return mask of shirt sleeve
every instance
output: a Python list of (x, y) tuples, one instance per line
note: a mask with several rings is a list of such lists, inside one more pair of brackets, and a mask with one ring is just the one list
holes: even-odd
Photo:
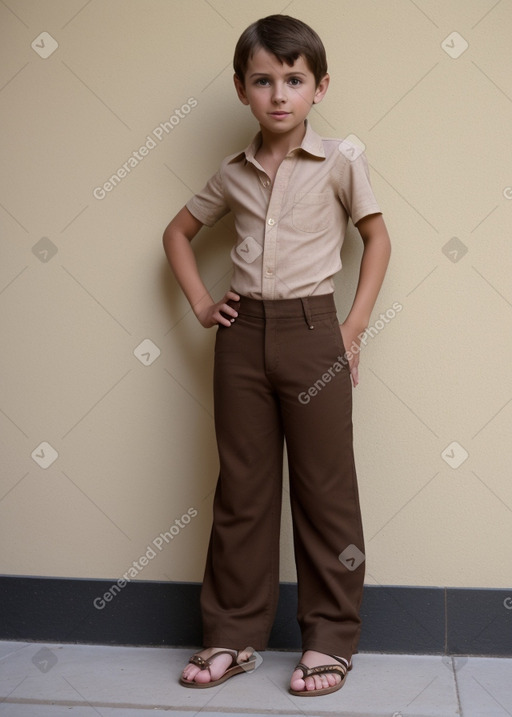
[(224, 194), (221, 169), (208, 180), (208, 181), (201, 191), (195, 195), (187, 202), (186, 206), (192, 215), (206, 226), (211, 227), (220, 219), (231, 210), (227, 202)]
[(340, 156), (343, 158), (339, 178), (338, 191), (338, 195), (354, 224), (366, 216), (376, 213), (382, 213), (376, 199), (371, 185), (368, 164), (366, 157), (364, 153), (359, 154), (355, 159), (349, 159), (340, 152)]

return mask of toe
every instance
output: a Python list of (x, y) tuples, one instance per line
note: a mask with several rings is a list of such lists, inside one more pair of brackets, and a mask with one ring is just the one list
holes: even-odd
[(341, 680), (340, 676), (333, 674), (328, 674), (327, 677), (328, 686), (334, 686), (338, 684)]
[(293, 674), (291, 680), (290, 686), (292, 690), (299, 691), (304, 691), (306, 688), (305, 683), (302, 672), (300, 670), (296, 670)]
[(204, 684), (210, 682), (212, 679), (212, 677), (209, 670), (205, 669), (206, 670), (199, 670), (196, 674), (194, 678), (195, 683)]
[(332, 687), (339, 683), (340, 679), (336, 675), (328, 674), (321, 675), (317, 675), (311, 676), (306, 678), (304, 682), (304, 687), (300, 687), (297, 689), (304, 689), (308, 691), (317, 691)]
[(314, 678), (315, 680), (315, 688), (316, 690), (320, 690), (324, 689), (329, 686), (325, 675), (319, 675)]
[(305, 691), (310, 691), (315, 688), (314, 678), (310, 677), (306, 677), (304, 681), (305, 687)]
[(182, 671), (182, 676), (184, 680), (192, 682), (199, 671), (199, 668), (191, 665), (189, 665)]

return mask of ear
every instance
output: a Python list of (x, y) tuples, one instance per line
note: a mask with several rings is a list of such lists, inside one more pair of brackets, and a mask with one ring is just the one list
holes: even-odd
[(327, 73), (320, 81), (316, 89), (313, 101), (313, 104), (317, 104), (322, 100), (326, 93), (330, 82), (330, 77)]
[(249, 105), (249, 101), (246, 94), (244, 85), (238, 76), (235, 74), (233, 78), (237, 94), (241, 102), (245, 105)]

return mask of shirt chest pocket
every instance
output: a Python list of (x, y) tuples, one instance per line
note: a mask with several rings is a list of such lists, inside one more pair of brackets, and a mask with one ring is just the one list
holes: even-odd
[(292, 223), (295, 229), (305, 232), (317, 232), (328, 228), (332, 220), (332, 206), (333, 196), (328, 192), (318, 193), (296, 194), (292, 210)]

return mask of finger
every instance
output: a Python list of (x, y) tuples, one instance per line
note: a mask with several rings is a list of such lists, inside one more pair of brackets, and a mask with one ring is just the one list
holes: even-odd
[(218, 311), (214, 313), (212, 317), (214, 321), (215, 322), (219, 324), (227, 327), (231, 326), (232, 321), (234, 321), (234, 319), (226, 318), (228, 317), (224, 316), (222, 311)]
[(219, 311), (222, 315), (227, 316), (228, 320), (234, 321), (234, 319), (238, 317), (238, 313), (233, 307), (226, 303), (223, 303), (220, 307)]
[(226, 293), (224, 301), (225, 300), (226, 301), (230, 299), (235, 301), (239, 301), (240, 300), (240, 296), (234, 292), (230, 290)]

